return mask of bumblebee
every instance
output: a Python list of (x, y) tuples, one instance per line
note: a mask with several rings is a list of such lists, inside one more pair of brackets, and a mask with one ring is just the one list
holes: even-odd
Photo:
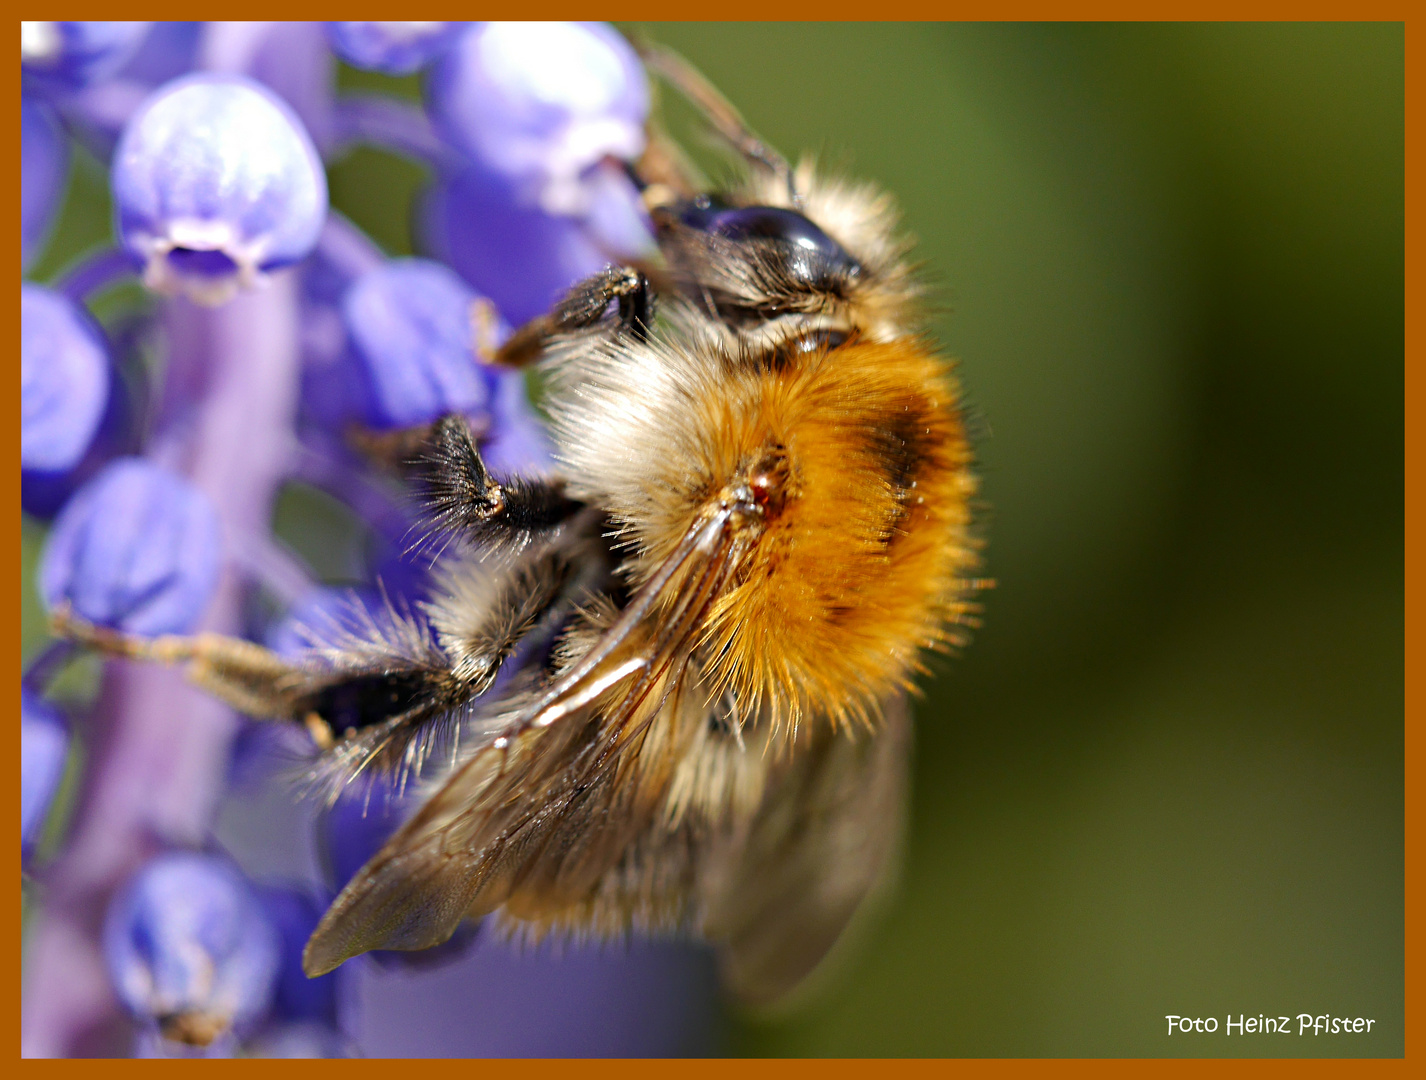
[(646, 62), (695, 102), (746, 163), (742, 181), (717, 195), (701, 192), (675, 146), (656, 131), (635, 170), (658, 235), (658, 265), (612, 265), (487, 355), (495, 363), (540, 366), (560, 474), (546, 477), (492, 477), (463, 419), (447, 416), (433, 427), (422, 473), (434, 522), (456, 538), (434, 568), (429, 596), (412, 612), (391, 611), (295, 664), (249, 642), (209, 635), (137, 639), (58, 613), (61, 631), (110, 653), (185, 665), (190, 679), (248, 714), (306, 725), (324, 751), (319, 772), (335, 789), (362, 773), (392, 772), (422, 795), (419, 807), (336, 898), (305, 949), (304, 969), (315, 977), (370, 949), (423, 949), (448, 939), (462, 919), (494, 913), (524, 935), (689, 931), (716, 945), (727, 987), (750, 1004), (782, 999), (821, 962), (867, 894), (892, 870), (903, 823), (910, 730), (906, 702), (925, 650), (946, 648), (974, 621), (977, 555), (970, 510), (977, 489), (955, 381), (924, 332), (920, 296), (890, 201), (879, 192), (790, 165), (752, 135), (729, 104), (676, 56), (646, 49)]

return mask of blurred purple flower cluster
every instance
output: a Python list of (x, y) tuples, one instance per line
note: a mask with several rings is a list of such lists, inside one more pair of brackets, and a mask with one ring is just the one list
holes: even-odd
[[(293, 649), (295, 623), (340, 625), (359, 598), (418, 591), (426, 564), (404, 552), (416, 509), (395, 483), (351, 449), (353, 429), (376, 435), (460, 412), (470, 419), (492, 468), (540, 472), (549, 452), (519, 376), (476, 361), (471, 316), (478, 298), (494, 303), (497, 334), (543, 311), (573, 282), (652, 243), (626, 164), (641, 152), (649, 91), (633, 50), (608, 26), (580, 24), (336, 23), (56, 23), (22, 23), (22, 271), (35, 263), (52, 233), (77, 145), (107, 164), (115, 243), (84, 255), (48, 284), (22, 282), (22, 508), (49, 528), (37, 581), (43, 599), (103, 625), (147, 635), (216, 631)], [(22, 861), (35, 911), (26, 956), (23, 1053), (41, 1056), (89, 1054), (669, 1054), (706, 1049), (710, 986), (706, 959), (692, 948), (648, 943), (607, 951), (535, 949), (526, 956), (472, 926), (439, 951), (362, 958), (317, 981), (301, 976), (300, 951), (327, 901), (398, 822), (405, 805), (367, 790), (291, 815), (321, 857), (266, 851), (292, 841), (242, 808), (253, 777), (293, 799), (278, 773), (312, 750), (303, 734), (242, 720), (164, 668), (108, 661), (92, 707), (63, 706), (46, 695), (72, 653), (55, 642), (22, 673)], [(325, 166), (359, 142), (418, 159), (432, 179), (413, 211), (425, 257), (393, 259), (329, 205)], [(272, 528), (278, 494), (295, 482), (326, 493), (361, 533), (365, 565), (345, 582), (322, 581)], [(385, 94), (337, 94), (336, 61), (392, 76), (424, 70), (424, 108)], [(101, 326), (89, 305), (121, 280), (141, 281), (148, 299), (119, 325)], [(64, 790), (68, 824), (48, 823)], [(286, 880), (259, 880), (270, 866), (292, 868)]]

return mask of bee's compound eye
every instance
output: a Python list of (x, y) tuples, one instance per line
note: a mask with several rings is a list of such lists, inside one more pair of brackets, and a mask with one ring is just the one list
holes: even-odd
[(839, 244), (808, 218), (792, 210), (768, 206), (725, 208), (713, 202), (705, 209), (695, 203), (684, 216), (685, 223), (715, 236), (734, 241), (751, 240), (771, 240), (787, 246), (790, 269), (802, 280), (813, 282), (833, 276), (856, 276), (861, 266)]

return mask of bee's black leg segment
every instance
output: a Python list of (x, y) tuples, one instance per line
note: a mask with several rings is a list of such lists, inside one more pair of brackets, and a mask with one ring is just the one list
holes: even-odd
[(621, 324), (630, 329), (631, 318), (636, 314), (645, 322), (649, 314), (649, 282), (642, 272), (632, 267), (610, 266), (575, 285), (548, 315), (555, 332), (567, 332), (589, 327), (598, 323), (611, 302), (618, 301)]
[(554, 336), (589, 328), (599, 323), (611, 302), (618, 302), (619, 326), (644, 341), (653, 313), (653, 294), (647, 277), (638, 269), (621, 266), (610, 266), (577, 284), (550, 312), (533, 320), (516, 330), (490, 357), (491, 362), (507, 366), (522, 367), (536, 360)]
[(617, 296), (620, 325), (641, 343), (648, 341), (648, 328), (652, 318), (653, 296), (648, 279), (642, 272), (635, 271), (636, 279), (634, 287)]
[(451, 413), (435, 423), (428, 456), (424, 462), (433, 515), (442, 526), (484, 534), (539, 530), (559, 525), (584, 505), (565, 496), (560, 481), (514, 477), (500, 483), (489, 474), (464, 418)]

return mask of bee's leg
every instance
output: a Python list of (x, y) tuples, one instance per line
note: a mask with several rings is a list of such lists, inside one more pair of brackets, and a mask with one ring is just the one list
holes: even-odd
[(490, 475), (462, 416), (451, 414), (436, 422), (425, 463), (432, 515), (439, 525), (472, 533), (477, 539), (552, 528), (568, 519), (585, 505), (564, 495), (563, 481), (514, 477), (499, 482)]
[[(374, 430), (356, 422), (347, 425), (343, 432), (344, 442), (367, 461), (384, 471), (406, 477), (422, 465), (435, 433), (437, 421), (383, 431)], [(476, 426), (467, 418), (473, 439), (484, 440), (488, 434), (489, 420), (482, 426)]]
[(312, 675), (269, 650), (245, 640), (209, 633), (188, 636), (166, 635), (148, 638), (96, 625), (78, 616), (66, 604), (52, 613), (51, 624), (55, 634), (113, 657), (150, 661), (182, 668), (190, 682), (247, 715), (302, 723), (306, 718), (296, 715), (298, 702)]
[[(272, 651), (244, 640), (211, 633), (188, 636), (169, 635), (147, 638), (95, 625), (77, 616), (66, 605), (51, 615), (54, 632), (109, 656), (158, 663), (181, 668), (186, 678), (199, 688), (249, 716), (304, 725), (318, 747), (324, 751), (335, 745), (337, 735), (401, 719), (416, 724), (451, 697), (449, 672), (417, 664), (375, 672), (316, 671), (293, 664)], [(484, 690), (491, 678), (472, 680), (458, 689), (462, 698)]]
[[(562, 301), (549, 312), (532, 320), (518, 329), (498, 348), (478, 344), (478, 350), (487, 362), (513, 367), (523, 367), (536, 360), (555, 336), (588, 328), (599, 323), (611, 302), (618, 302), (618, 326), (641, 341), (646, 339), (653, 312), (653, 292), (647, 277), (641, 270), (632, 267), (610, 266), (573, 287)], [(478, 342), (489, 330), (488, 324), (483, 328), (482, 306), (477, 303), (474, 317)]]
[(793, 172), (785, 158), (755, 135), (732, 104), (694, 67), (672, 50), (645, 41), (635, 42), (635, 46), (646, 66), (669, 83), (702, 113), (712, 127), (744, 158), (770, 171), (785, 182), (792, 207), (800, 209), (801, 199), (796, 188)]

